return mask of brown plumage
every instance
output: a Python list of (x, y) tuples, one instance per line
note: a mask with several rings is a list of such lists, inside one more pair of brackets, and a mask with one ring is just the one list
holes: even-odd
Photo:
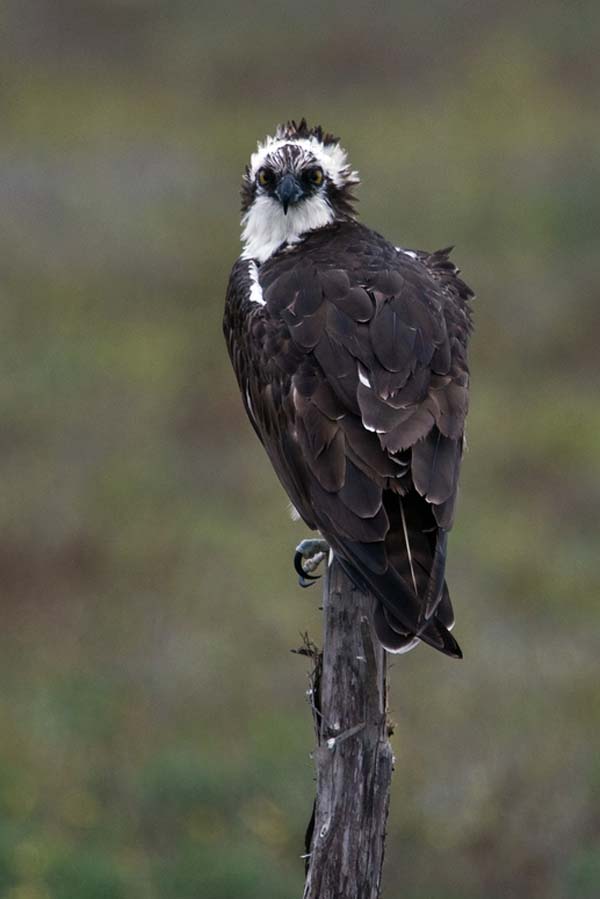
[(471, 327), (469, 303), (472, 293), (459, 276), (446, 251), (405, 253), (343, 212), (325, 226), (306, 232), (298, 242), (281, 247), (260, 264), (241, 257), (233, 267), (227, 297), (223, 330), (248, 415), (288, 495), (308, 527), (320, 531), (354, 581), (378, 599), (373, 620), (382, 644), (392, 651), (400, 651), (419, 639), (450, 655), (460, 656), (460, 648), (449, 631), (454, 619), (444, 575), (447, 535), (453, 521), (468, 401), (467, 341)]

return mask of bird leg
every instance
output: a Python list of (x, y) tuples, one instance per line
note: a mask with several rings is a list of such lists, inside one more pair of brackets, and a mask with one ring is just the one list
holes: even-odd
[(316, 576), (312, 574), (329, 554), (329, 547), (326, 541), (321, 538), (310, 538), (302, 541), (296, 548), (294, 558), (294, 567), (299, 576), (299, 585), (304, 588), (311, 586), (320, 576)]

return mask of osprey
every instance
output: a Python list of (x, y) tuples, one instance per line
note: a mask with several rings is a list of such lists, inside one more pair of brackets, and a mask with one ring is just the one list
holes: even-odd
[(445, 577), (447, 534), (452, 526), (468, 401), (467, 343), (471, 327), (470, 299), (473, 295), (449, 257), (449, 248), (432, 253), (402, 249), (357, 221), (352, 191), (359, 180), (337, 138), (301, 121), (281, 125), (253, 154), (242, 179), (243, 251), (232, 270), (226, 298), (224, 333), (247, 413), (295, 510), (311, 530), (318, 530), (355, 585), (375, 598), (372, 624), (386, 650), (403, 653), (422, 641), (453, 657), (462, 657), (460, 649), (450, 630), (455, 622)]

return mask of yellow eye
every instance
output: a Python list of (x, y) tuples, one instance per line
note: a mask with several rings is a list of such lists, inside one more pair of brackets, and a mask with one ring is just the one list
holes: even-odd
[(258, 182), (261, 186), (265, 187), (271, 183), (273, 176), (271, 170), (265, 168), (261, 168), (258, 173), (257, 178), (258, 178)]
[(320, 186), (323, 182), (324, 176), (323, 170), (320, 168), (312, 169), (309, 175), (311, 183), (316, 186)]

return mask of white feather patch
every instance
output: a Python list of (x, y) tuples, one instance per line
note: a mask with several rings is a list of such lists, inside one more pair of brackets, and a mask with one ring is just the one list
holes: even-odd
[(249, 413), (252, 419), (256, 425), (256, 418), (253, 407), (248, 387), (246, 387), (245, 392), (246, 399)]
[(404, 249), (405, 248), (399, 247), (395, 247), (396, 251), (403, 254), (408, 256), (413, 259), (416, 260), (418, 259), (417, 253), (413, 251)]
[(361, 383), (368, 388), (372, 387), (371, 383), (367, 375), (364, 370), (360, 364), (358, 364), (358, 376)]
[(281, 245), (297, 243), (305, 233), (325, 226), (334, 220), (334, 212), (325, 198), (320, 195), (316, 195), (289, 209), (286, 215), (280, 203), (267, 195), (258, 196), (242, 220), (242, 240), (244, 244), (242, 258), (255, 259), (260, 263), (265, 262)]
[(363, 425), (365, 429), (371, 432), (378, 434), (384, 434), (387, 432), (383, 429), (378, 429), (375, 427), (368, 425), (363, 419)]
[(264, 299), (262, 290), (259, 281), (258, 269), (254, 261), (251, 261), (248, 269), (251, 283), (249, 300), (251, 302), (265, 307), (266, 303)]
[(287, 145), (293, 144), (311, 154), (327, 175), (339, 188), (345, 184), (358, 183), (359, 179), (357, 171), (349, 171), (346, 151), (338, 144), (324, 144), (315, 137), (307, 138), (280, 138), (268, 137), (263, 144), (259, 143), (257, 151), (251, 156), (250, 166), (253, 177), (265, 163), (270, 154)]
[(404, 654), (412, 650), (421, 642), (419, 638), (415, 637), (409, 643), (402, 647), (398, 649), (391, 649), (386, 646), (386, 651), (391, 653), (395, 655)]

